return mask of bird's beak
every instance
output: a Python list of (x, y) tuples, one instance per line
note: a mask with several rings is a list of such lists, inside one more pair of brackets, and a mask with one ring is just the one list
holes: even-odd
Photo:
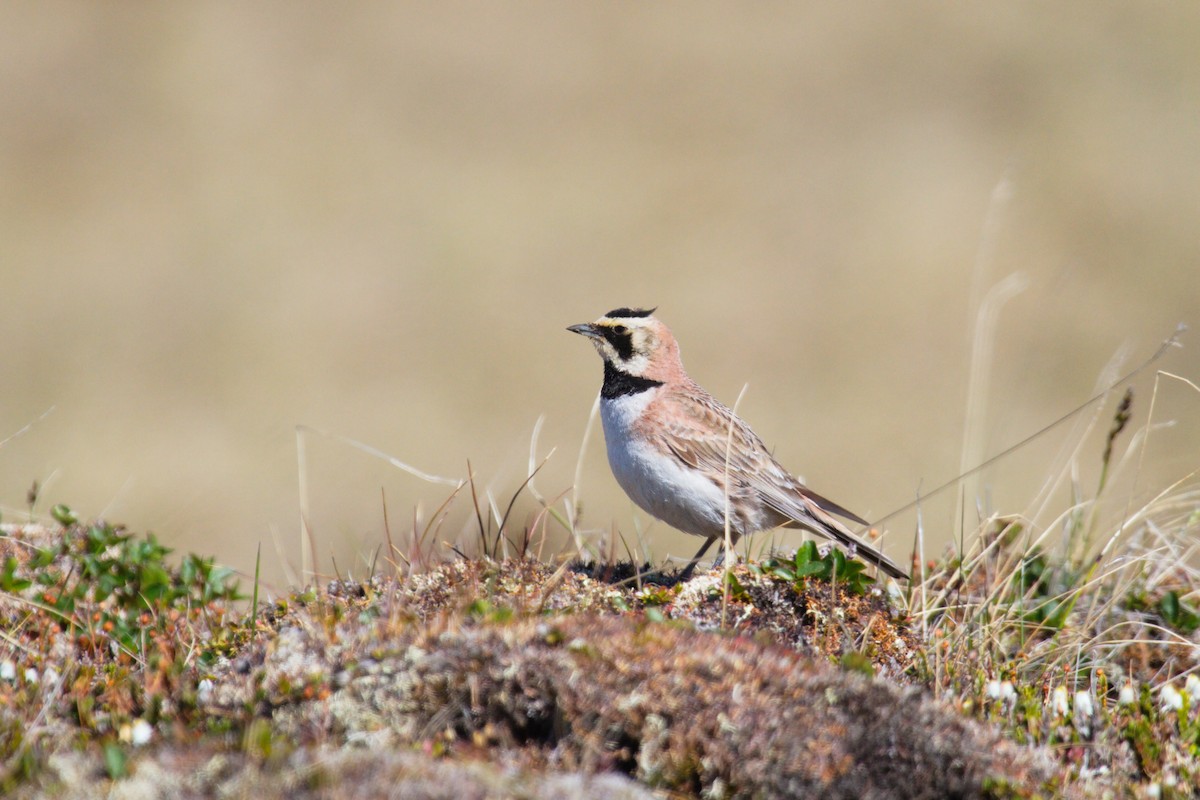
[(590, 323), (585, 323), (569, 326), (566, 330), (592, 338), (596, 338), (601, 335), (597, 326)]

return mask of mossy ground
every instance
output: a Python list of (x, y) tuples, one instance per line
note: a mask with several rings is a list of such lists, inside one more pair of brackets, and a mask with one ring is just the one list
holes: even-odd
[[(932, 626), (911, 589), (798, 577), (787, 559), (773, 558), (698, 575), (684, 585), (632, 565), (584, 565), (520, 559), (461, 558), (423, 570), (305, 589), (250, 614), (228, 572), (194, 556), (168, 564), (166, 549), (102, 523), (83, 525), (70, 519), (57, 526), (6, 526), (0, 544), (5, 584), (0, 603), (5, 633), (0, 649), (0, 774), (4, 791), (16, 797), (171, 796), (352, 797), (386, 790), (400, 797), (886, 797), (1191, 796), (1200, 745), (1196, 686), (1180, 677), (1197, 666), (1196, 632), (1171, 631), (1159, 601), (1172, 590), (1186, 612), (1194, 594), (1186, 581), (1106, 599), (1095, 581), (1056, 628), (1027, 615), (1002, 614), (1015, 603), (987, 579), (1004, 571), (961, 573), (961, 561), (950, 560), (922, 589), (992, 597), (989, 625), (972, 618), (983, 602), (949, 604)], [(1104, 630), (1106, 616), (1139, 614), (1149, 634), (1059, 660), (1055, 641), (1078, 624)]]

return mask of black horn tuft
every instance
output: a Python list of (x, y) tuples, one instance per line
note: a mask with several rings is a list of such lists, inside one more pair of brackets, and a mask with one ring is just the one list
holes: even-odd
[(605, 316), (611, 318), (642, 318), (651, 316), (657, 307), (646, 310), (647, 309), (636, 309), (623, 307), (608, 312)]

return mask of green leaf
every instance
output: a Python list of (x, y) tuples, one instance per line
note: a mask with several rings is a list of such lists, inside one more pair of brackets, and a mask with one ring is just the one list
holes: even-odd
[(810, 541), (806, 541), (797, 549), (793, 561), (798, 570), (810, 562), (820, 562), (819, 550), (815, 542)]
[(110, 596), (118, 586), (123, 583), (120, 578), (110, 574), (106, 574), (99, 577), (97, 581), (93, 583), (93, 599), (97, 602), (102, 602)]
[(149, 597), (161, 596), (163, 590), (171, 585), (171, 577), (163, 566), (157, 563), (146, 564), (138, 577), (142, 592)]
[(796, 574), (797, 578), (816, 576), (828, 577), (828, 565), (820, 561), (814, 562), (809, 562), (797, 567)]
[(47, 548), (48, 549), (38, 549), (35, 555), (30, 561), (30, 568), (35, 570), (51, 565), (58, 554), (55, 550)]
[(183, 558), (180, 567), (180, 578), (183, 583), (190, 586), (195, 581), (198, 570), (197, 562), (200, 560), (194, 555), (190, 554)]
[(1169, 626), (1178, 631), (1189, 634), (1200, 627), (1200, 616), (1184, 602), (1180, 598), (1177, 591), (1171, 589), (1159, 600), (1158, 609), (1163, 619)]
[(726, 579), (726, 584), (731, 598), (736, 600), (745, 601), (749, 599), (749, 595), (736, 576), (731, 570), (725, 573)]
[(841, 657), (840, 662), (841, 666), (848, 671), (860, 673), (868, 677), (873, 677), (875, 673), (875, 669), (870, 659), (862, 653), (857, 651), (851, 651), (846, 653)]
[(125, 777), (127, 773), (127, 758), (124, 749), (118, 744), (114, 742), (110, 742), (104, 746), (103, 754), (106, 771), (111, 780), (119, 780)]
[(51, 508), (51, 516), (64, 527), (68, 527), (77, 523), (79, 519), (70, 508), (63, 504), (57, 504)]
[(0, 590), (7, 592), (19, 592), (30, 587), (33, 581), (16, 576), (16, 570), (18, 566), (18, 562), (15, 556), (9, 556), (5, 561), (3, 570), (0, 574)]

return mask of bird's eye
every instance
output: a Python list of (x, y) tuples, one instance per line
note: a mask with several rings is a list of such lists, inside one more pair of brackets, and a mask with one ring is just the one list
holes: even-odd
[(618, 335), (623, 336), (628, 333), (628, 329), (623, 325), (617, 325), (613, 327), (613, 332)]

